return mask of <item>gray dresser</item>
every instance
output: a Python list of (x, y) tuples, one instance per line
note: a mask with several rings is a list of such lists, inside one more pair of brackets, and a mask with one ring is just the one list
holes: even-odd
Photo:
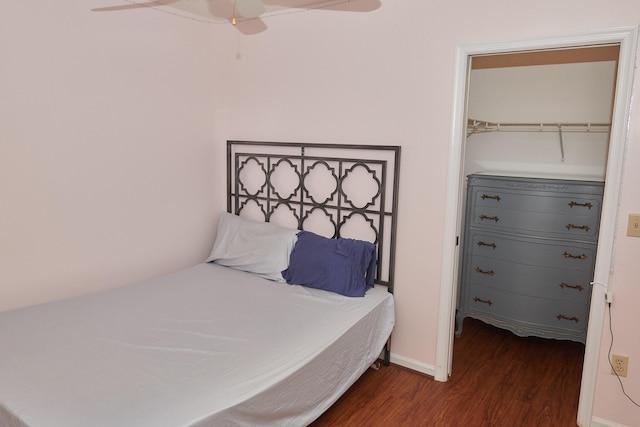
[(585, 342), (598, 233), (603, 187), (601, 182), (480, 175), (469, 175), (468, 180), (460, 291), (456, 334), (461, 335), (464, 317), (472, 317), (522, 336), (536, 336)]

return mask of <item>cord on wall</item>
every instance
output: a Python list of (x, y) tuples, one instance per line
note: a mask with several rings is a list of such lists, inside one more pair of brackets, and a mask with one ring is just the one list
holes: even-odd
[[(624, 388), (622, 380), (613, 367), (611, 360), (612, 351), (614, 339), (613, 329), (612, 324), (611, 301), (607, 301), (607, 304), (609, 316), (609, 326), (611, 337), (611, 342), (609, 347), (608, 356), (608, 361), (613, 373), (615, 374), (620, 384), (621, 390), (625, 397), (636, 406), (640, 408), (640, 405), (628, 395)], [(608, 294), (611, 292), (607, 292), (606, 296), (607, 300), (609, 298)]]

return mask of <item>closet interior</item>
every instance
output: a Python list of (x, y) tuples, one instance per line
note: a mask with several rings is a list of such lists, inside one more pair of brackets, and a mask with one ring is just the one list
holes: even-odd
[(606, 167), (619, 49), (618, 45), (587, 47), (473, 57), (470, 69), (464, 166), (465, 183), (470, 183), (465, 199), (458, 299), (457, 335), (463, 334), (462, 325), (465, 317), (472, 317), (520, 335), (584, 342), (587, 330), (591, 279), (595, 261), (599, 218)]

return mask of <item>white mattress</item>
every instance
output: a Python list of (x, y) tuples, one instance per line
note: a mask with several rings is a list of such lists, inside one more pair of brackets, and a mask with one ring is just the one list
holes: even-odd
[(268, 281), (257, 276), (213, 264), (201, 264), (176, 273), (133, 285), (87, 296), (0, 313), (0, 426), (56, 427), (145, 426), (307, 425), (327, 409), (378, 357), (394, 325), (393, 297), (383, 288), (372, 288), (364, 298), (350, 298), (323, 291)]

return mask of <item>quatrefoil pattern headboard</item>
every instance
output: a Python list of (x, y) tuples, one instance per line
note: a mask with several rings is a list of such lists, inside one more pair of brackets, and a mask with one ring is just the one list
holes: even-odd
[(250, 219), (272, 222), (281, 226), (311, 231), (329, 238), (343, 237), (366, 240), (376, 244), (378, 251), (378, 267), (376, 283), (387, 285), (392, 290), (395, 259), (395, 240), (400, 154), (400, 146), (393, 146), (227, 141), (227, 205), (228, 211)]

